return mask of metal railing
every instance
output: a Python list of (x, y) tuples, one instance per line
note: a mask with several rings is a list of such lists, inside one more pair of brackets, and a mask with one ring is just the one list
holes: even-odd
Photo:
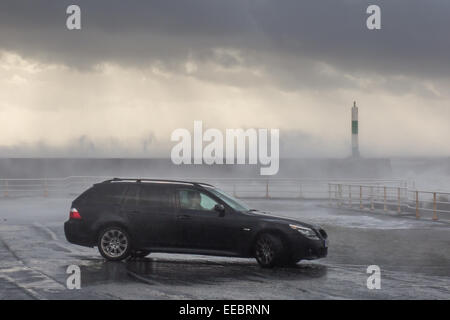
[[(437, 220), (445, 215), (446, 219), (450, 219), (450, 193), (446, 192), (416, 190), (408, 188), (407, 181), (399, 179), (337, 179), (333, 180), (321, 179), (273, 179), (251, 178), (186, 178), (182, 180), (210, 183), (220, 188), (238, 198), (245, 199), (289, 199), (328, 200), (330, 204), (335, 204), (339, 207), (352, 207), (371, 211), (378, 209), (385, 211), (394, 211), (400, 214), (415, 214), (416, 218), (427, 217)], [(0, 179), (0, 197), (31, 197), (40, 196), (44, 197), (60, 195), (65, 196), (76, 196), (94, 184), (113, 177), (101, 176), (71, 176), (63, 178), (15, 179)], [(156, 179), (160, 177), (151, 177)]]
[(446, 218), (450, 218), (450, 193), (446, 192), (422, 191), (417, 190), (413, 191), (409, 191), (411, 199), (407, 204), (408, 209), (414, 210), (417, 219), (422, 215), (428, 213), (432, 213), (432, 220), (438, 220), (438, 213), (447, 214)]
[(81, 192), (93, 184), (102, 181), (108, 177), (77, 176), (70, 176), (72, 177), (58, 178), (48, 178), (26, 179), (0, 179), (0, 193), (5, 197), (30, 196), (42, 196), (46, 197), (50, 195), (69, 194), (79, 193)]
[(315, 179), (208, 179), (206, 181), (220, 188), (238, 198), (245, 199), (295, 199), (326, 200), (328, 196), (328, 187), (329, 183), (362, 183), (376, 185), (385, 184), (395, 186), (403, 186), (407, 183), (403, 180), (379, 180), (343, 179), (339, 180)]
[[(381, 185), (398, 186), (406, 186), (405, 180), (393, 179), (376, 180), (368, 179), (338, 179), (334, 180), (318, 179), (273, 179), (251, 178), (193, 178), (186, 177), (181, 179), (183, 180), (210, 183), (239, 198), (248, 199), (327, 199), (328, 195), (328, 184), (333, 183), (345, 184), (356, 183), (377, 186)], [(5, 197), (30, 196), (75, 195), (82, 192), (94, 184), (113, 177), (99, 176), (71, 176), (63, 178), (33, 179), (0, 179), (0, 193)], [(161, 177), (150, 177), (156, 179)]]
[(381, 209), (384, 211), (394, 211), (400, 214), (415, 214), (417, 219), (430, 216), (432, 220), (438, 220), (438, 214), (443, 214), (444, 219), (450, 219), (450, 193), (446, 192), (434, 191), (412, 190), (407, 187), (397, 186), (397, 187), (385, 185), (381, 186), (353, 184), (330, 183), (328, 188), (329, 194), (329, 203), (334, 204), (340, 207), (358, 208), (364, 210), (374, 211), (376, 209)]

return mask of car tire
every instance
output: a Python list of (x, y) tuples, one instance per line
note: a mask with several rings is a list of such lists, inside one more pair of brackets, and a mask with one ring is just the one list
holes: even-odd
[(143, 258), (147, 256), (151, 253), (149, 250), (132, 250), (130, 254), (131, 258)]
[(281, 263), (285, 260), (285, 249), (282, 240), (276, 236), (271, 234), (261, 234), (257, 239), (255, 243), (254, 254), (257, 261), (261, 267), (266, 268), (272, 268)]
[(104, 258), (110, 261), (118, 261), (122, 260), (126, 258), (130, 255), (131, 249), (131, 241), (130, 237), (124, 228), (117, 226), (111, 226), (106, 228), (101, 231), (98, 238), (98, 242), (97, 246), (100, 253)]

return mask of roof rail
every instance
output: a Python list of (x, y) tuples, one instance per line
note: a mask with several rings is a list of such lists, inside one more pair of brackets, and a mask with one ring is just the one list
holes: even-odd
[(124, 182), (130, 182), (143, 183), (141, 182), (148, 183), (169, 183), (182, 184), (197, 185), (201, 183), (199, 183), (187, 181), (174, 180), (166, 179), (158, 179), (138, 178), (119, 178), (115, 177), (115, 178), (103, 181), (102, 183)]

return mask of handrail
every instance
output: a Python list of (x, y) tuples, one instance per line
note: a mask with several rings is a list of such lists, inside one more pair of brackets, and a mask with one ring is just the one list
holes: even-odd
[(376, 187), (368, 185), (344, 184), (329, 183), (329, 203), (335, 202), (339, 207), (346, 205), (351, 208), (353, 205), (352, 190), (356, 190), (357, 200), (359, 204), (359, 210), (365, 210), (367, 205), (372, 212), (377, 206), (382, 208), (385, 212), (390, 208), (396, 210), (398, 214), (402, 214), (404, 210), (413, 211), (418, 220), (423, 212), (431, 212), (433, 221), (438, 220), (438, 213), (443, 214), (450, 214), (450, 192), (412, 189), (405, 187), (382, 186), (382, 195), (380, 195), (380, 187)]
[[(402, 186), (406, 184), (405, 180), (395, 179), (316, 179), (308, 178), (304, 179), (282, 178), (216, 178), (212, 177), (196, 178), (185, 177), (180, 179), (188, 181), (194, 181), (200, 183), (210, 183), (221, 188), (237, 197), (244, 198), (287, 199), (326, 199), (327, 195), (327, 187), (328, 183), (357, 183), (375, 185), (391, 185)], [(0, 178), (0, 191), (4, 196), (35, 195), (41, 195), (48, 196), (49, 194), (64, 193), (80, 193), (94, 183), (100, 182), (113, 179), (113, 177), (105, 176), (70, 176), (61, 178)], [(141, 181), (148, 179), (161, 179), (158, 177), (141, 177)]]
[[(432, 213), (432, 220), (438, 220), (438, 213), (442, 215), (450, 213), (450, 192), (409, 189), (406, 181), (399, 179), (316, 179), (308, 178), (304, 179), (288, 178), (218, 178), (211, 177), (196, 178), (185, 177), (180, 179), (187, 181), (194, 181), (200, 183), (212, 183), (238, 198), (257, 199), (314, 199), (323, 200), (328, 198), (330, 204), (334, 202), (339, 206), (345, 206), (352, 207), (356, 204), (361, 211), (367, 209), (371, 211), (380, 208), (385, 211), (393, 209), (399, 214), (415, 212), (416, 218), (420, 218), (423, 213)], [(70, 176), (59, 178), (0, 178), (0, 192), (4, 197), (15, 196), (34, 196), (38, 195), (46, 197), (57, 194), (68, 194), (72, 195), (80, 193), (95, 183), (113, 179), (113, 177), (105, 176)], [(159, 181), (159, 177), (144, 178), (140, 180), (150, 179)]]

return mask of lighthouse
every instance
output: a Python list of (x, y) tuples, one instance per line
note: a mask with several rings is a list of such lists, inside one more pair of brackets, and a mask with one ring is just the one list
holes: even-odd
[(354, 104), (351, 110), (351, 123), (352, 143), (352, 157), (355, 158), (359, 158), (360, 154), (359, 152), (358, 135), (358, 108), (356, 105), (356, 101), (354, 101)]

